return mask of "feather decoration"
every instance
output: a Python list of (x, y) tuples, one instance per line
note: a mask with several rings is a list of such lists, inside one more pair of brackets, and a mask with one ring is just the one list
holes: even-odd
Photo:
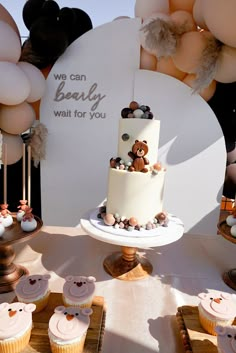
[(156, 18), (150, 21), (142, 26), (140, 30), (144, 35), (143, 43), (143, 48), (156, 54), (157, 59), (158, 58), (172, 56), (176, 51), (177, 46), (180, 36), (184, 33), (190, 30), (187, 22), (180, 25), (176, 25), (174, 21), (170, 19)]
[(28, 144), (31, 146), (32, 159), (34, 160), (34, 166), (38, 168), (39, 163), (41, 160), (45, 160), (46, 152), (46, 141), (48, 133), (48, 131), (44, 124), (40, 123), (39, 122), (36, 126), (32, 127), (31, 131), (31, 135), (30, 135)]
[(207, 44), (201, 55), (200, 61), (195, 73), (196, 74), (196, 78), (193, 83), (193, 91), (194, 93), (198, 93), (203, 89), (209, 86), (213, 79), (214, 79), (217, 69), (217, 64), (219, 56), (220, 53), (223, 45), (223, 43), (216, 39), (216, 38), (212, 36), (207, 39)]

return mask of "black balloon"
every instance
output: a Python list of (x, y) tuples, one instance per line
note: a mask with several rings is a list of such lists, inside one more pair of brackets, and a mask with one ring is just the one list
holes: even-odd
[(213, 96), (208, 102), (208, 103), (214, 112), (222, 129), (223, 134), (225, 139), (227, 158), (227, 164), (225, 172), (225, 180), (223, 190), (223, 195), (228, 198), (234, 199), (236, 190), (236, 166), (234, 158), (236, 154), (236, 82), (231, 83), (217, 83), (215, 94)]
[(33, 24), (36, 19), (38, 19), (40, 13), (43, 5), (45, 2), (45, 0), (28, 0), (27, 2), (26, 0), (25, 6), (24, 4), (22, 15), (24, 23), (28, 30), (30, 30), (31, 25)]
[(43, 55), (50, 58), (53, 60), (57, 58), (64, 52), (68, 45), (68, 40), (67, 36), (65, 32), (61, 27), (58, 21), (45, 17), (41, 17), (35, 21), (31, 27), (30, 34), (30, 38), (32, 49), (40, 55)]
[(228, 165), (226, 168), (225, 183), (224, 181), (223, 194), (224, 196), (231, 199), (235, 199), (236, 191), (236, 163), (235, 163)]
[(41, 69), (53, 64), (64, 52), (68, 46), (76, 39), (88, 31), (93, 28), (91, 19), (87, 13), (81, 9), (65, 7), (61, 9), (55, 0), (27, 0), (23, 9), (23, 19), (26, 26), (29, 30), (29, 37), (25, 42), (22, 48), (21, 60), (31, 63), (40, 69)]

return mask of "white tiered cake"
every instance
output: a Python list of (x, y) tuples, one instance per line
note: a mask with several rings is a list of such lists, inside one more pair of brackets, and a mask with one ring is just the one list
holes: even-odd
[(166, 170), (157, 162), (158, 154), (160, 124), (160, 120), (155, 120), (148, 106), (139, 104), (133, 101), (128, 108), (122, 109), (121, 114), (122, 118), (119, 122), (118, 151), (118, 157), (110, 159), (110, 165), (108, 182), (107, 201), (105, 206), (100, 208), (100, 215), (106, 225), (116, 226), (114, 228), (124, 228), (128, 230), (137, 230), (144, 229), (149, 230), (155, 228), (161, 224), (167, 225), (167, 216), (163, 211), (163, 198), (164, 182)]

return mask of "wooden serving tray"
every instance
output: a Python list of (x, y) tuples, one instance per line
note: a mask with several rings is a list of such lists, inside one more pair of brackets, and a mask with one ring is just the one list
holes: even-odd
[[(54, 308), (59, 305), (63, 305), (61, 293), (51, 293), (49, 299), (47, 307), (42, 311), (38, 313), (33, 314), (33, 322), (34, 326), (32, 330), (31, 337), (29, 344), (21, 353), (51, 353), (51, 351), (48, 336), (48, 323), (51, 316), (54, 312)], [(104, 298), (100, 296), (95, 296), (92, 305), (93, 313), (90, 317), (90, 325), (88, 329), (87, 336), (85, 341), (84, 352), (89, 353), (101, 353), (102, 340), (104, 331), (105, 323), (105, 315)]]
[[(198, 306), (183, 306), (179, 307), (176, 315), (178, 325), (180, 333), (186, 353), (218, 353), (217, 344), (217, 337), (209, 334), (201, 327), (198, 316)], [(233, 323), (233, 325), (236, 325), (236, 318)]]

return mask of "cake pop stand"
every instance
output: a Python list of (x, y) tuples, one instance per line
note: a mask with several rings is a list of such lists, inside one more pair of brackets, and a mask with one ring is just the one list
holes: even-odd
[(132, 232), (133, 236), (130, 231), (122, 230), (123, 231), (116, 230), (112, 227), (102, 225), (102, 220), (97, 219), (98, 209), (94, 209), (81, 219), (80, 224), (83, 230), (90, 236), (96, 239), (107, 243), (121, 246), (121, 251), (113, 253), (104, 259), (103, 266), (106, 272), (115, 278), (128, 281), (137, 280), (144, 278), (151, 274), (153, 269), (152, 264), (144, 257), (137, 254), (138, 248), (145, 249), (169, 244), (176, 241), (181, 238), (184, 232), (184, 227), (182, 221), (172, 215), (167, 227), (160, 226), (154, 230), (148, 231), (145, 230)]
[(0, 294), (9, 292), (13, 290), (19, 279), (22, 276), (30, 272), (24, 267), (13, 263), (15, 257), (15, 253), (14, 249), (12, 245), (18, 243), (23, 242), (32, 238), (37, 235), (43, 224), (41, 220), (36, 216), (34, 216), (37, 222), (37, 227), (34, 231), (30, 232), (26, 232), (21, 229), (20, 223), (16, 219), (16, 214), (12, 214), (13, 218), (13, 224), (9, 227), (6, 228), (4, 234), (0, 238)]
[[(236, 244), (236, 238), (231, 235), (230, 230), (231, 227), (227, 225), (226, 220), (223, 220), (218, 223), (218, 230), (219, 232), (224, 238), (233, 243)], [(236, 268), (232, 269), (231, 269), (223, 273), (223, 279), (226, 284), (233, 289), (236, 290)]]

